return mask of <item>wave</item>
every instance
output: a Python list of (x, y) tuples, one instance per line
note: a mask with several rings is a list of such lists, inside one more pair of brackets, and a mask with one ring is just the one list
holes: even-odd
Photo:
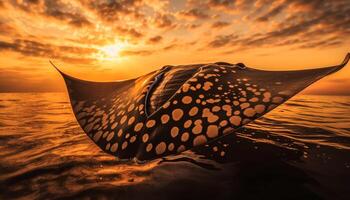
[(0, 199), (78, 199), (82, 198), (111, 199), (173, 199), (186, 198), (199, 199), (267, 198), (274, 199), (348, 199), (349, 172), (350, 164), (350, 117), (349, 108), (350, 97), (334, 97), (298, 95), (282, 106), (236, 132), (206, 145), (183, 153), (144, 163), (136, 163), (132, 161), (121, 161), (100, 151), (81, 130), (71, 112), (69, 104), (64, 94), (47, 94), (6, 94), (1, 97), (0, 124)]

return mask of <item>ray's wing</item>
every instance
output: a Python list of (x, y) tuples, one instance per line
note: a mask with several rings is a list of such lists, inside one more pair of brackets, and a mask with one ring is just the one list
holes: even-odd
[(292, 71), (264, 71), (246, 67), (242, 64), (233, 65), (224, 63), (211, 64), (200, 67), (198, 71), (189, 79), (182, 84), (182, 85), (169, 100), (148, 118), (148, 121), (156, 122), (157, 126), (147, 127), (144, 131), (145, 137), (136, 157), (141, 160), (146, 160), (180, 152), (205, 144), (213, 140), (233, 132), (242, 126), (252, 121), (270, 111), (290, 98), (311, 84), (320, 79), (339, 70), (347, 64), (350, 54), (348, 54), (343, 63), (339, 65), (330, 67), (316, 69)]
[(265, 114), (317, 80), (344, 67), (350, 56), (348, 55), (341, 65), (318, 69), (294, 71), (264, 71), (246, 67), (242, 64), (235, 64), (221, 63), (168, 67), (131, 80), (115, 82), (93, 82), (76, 79), (61, 72), (66, 83), (74, 114), (86, 134), (104, 151), (120, 158), (129, 159), (135, 157), (140, 160), (148, 160), (176, 153), (199, 146), (233, 132), (238, 128)]
[(60, 71), (51, 63), (61, 74), (65, 80), (73, 112), (79, 124), (84, 131), (91, 139), (95, 143), (104, 151), (120, 158), (131, 158), (135, 156), (139, 146), (139, 141), (135, 136), (140, 132), (146, 117), (144, 110), (145, 95), (154, 78), (156, 72), (151, 73), (135, 79), (111, 82), (96, 82), (81, 80), (70, 76)]

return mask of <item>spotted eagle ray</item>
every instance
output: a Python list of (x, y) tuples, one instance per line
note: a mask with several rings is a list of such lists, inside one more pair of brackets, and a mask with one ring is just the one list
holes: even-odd
[(267, 113), (318, 80), (339, 70), (345, 66), (350, 58), (350, 52), (340, 65), (322, 68), (291, 71), (270, 71), (260, 70), (248, 67), (241, 63), (235, 64), (220, 62), (205, 64), (166, 66), (160, 69), (134, 79), (114, 82), (96, 82), (81, 80), (70, 76), (58, 70), (64, 78), (75, 117), (83, 130), (102, 150), (121, 159), (150, 160), (185, 151), (197, 146), (204, 145), (212, 141), (229, 134), (234, 134), (237, 129)]

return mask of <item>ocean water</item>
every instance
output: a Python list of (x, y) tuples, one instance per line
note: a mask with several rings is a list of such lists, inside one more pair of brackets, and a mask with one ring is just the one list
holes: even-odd
[(242, 128), (235, 134), (227, 136), (208, 145), (176, 155), (141, 164), (130, 161), (118, 161), (114, 157), (104, 153), (85, 135), (75, 120), (65, 93), (1, 93), (0, 98), (0, 199), (192, 199), (350, 199), (350, 97), (298, 95), (258, 120)]

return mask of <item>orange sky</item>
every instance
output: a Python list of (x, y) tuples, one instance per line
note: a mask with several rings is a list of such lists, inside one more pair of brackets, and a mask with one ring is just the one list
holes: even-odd
[[(101, 81), (124, 79), (135, 77), (157, 69), (164, 65), (171, 65), (225, 61), (233, 63), (242, 62), (248, 66), (263, 69), (278, 70), (304, 69), (339, 64), (350, 49), (350, 2), (346, 0), (327, 1), (323, 0), (306, 1), (302, 0), (275, 1), (265, 0), (205, 0), (201, 1), (189, 0), (166, 1), (162, 0), (103, 0), (99, 1), (89, 0), (1, 0), (0, 5), (0, 92), (63, 91), (64, 85), (59, 75), (48, 63), (50, 59), (64, 71), (78, 78)], [(341, 71), (319, 82), (307, 89), (306, 93), (323, 94), (350, 94), (350, 65)]]

